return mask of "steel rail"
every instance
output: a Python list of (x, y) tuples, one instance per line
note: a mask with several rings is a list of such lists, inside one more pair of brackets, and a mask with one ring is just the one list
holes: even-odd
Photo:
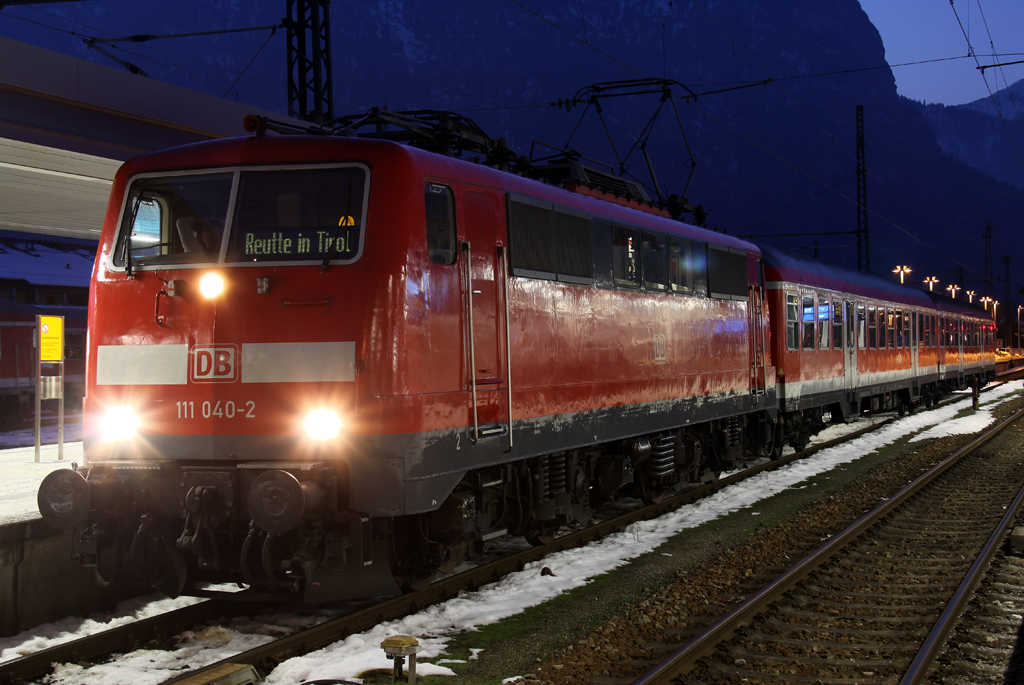
[[(944, 473), (966, 455), (979, 447), (1024, 415), (1024, 408), (987, 431), (948, 457), (912, 482), (891, 498), (832, 538), (768, 585), (761, 589), (661, 661), (651, 670), (632, 681), (632, 685), (668, 685), (691, 671), (700, 659), (713, 653), (719, 644), (733, 636), (737, 630), (752, 622), (755, 617), (882, 519), (899, 507), (924, 487)], [(1005, 529), (1001, 523), (1000, 532)]]
[[(635, 522), (655, 518), (705, 497), (754, 475), (780, 468), (825, 449), (841, 444), (888, 425), (898, 419), (890, 418), (798, 452), (748, 468), (726, 477), (615, 518), (563, 536), (542, 547), (536, 547), (436, 582), (421, 591), (397, 597), (202, 668), (195, 669), (166, 683), (202, 683), (201, 674), (208, 674), (212, 679), (225, 664), (249, 664), (263, 669), (269, 664), (319, 648), (357, 631), (367, 629), (382, 621), (400, 618), (430, 605), (456, 596), (460, 590), (474, 590), (551, 553), (579, 547), (621, 530)], [(128, 651), (137, 645), (180, 632), (227, 614), (234, 608), (253, 609), (251, 604), (214, 600), (204, 602), (48, 648), (0, 665), (0, 683), (13, 683), (48, 675), (54, 663), (94, 660), (113, 653)], [(939, 407), (965, 400), (967, 396), (956, 396), (935, 404)]]
[[(994, 556), (1002, 545), (1008, 531), (1012, 528), (1024, 502), (1024, 487), (1022, 487), (1011, 505), (952, 597), (898, 685), (917, 685), (923, 682), (930, 667), (941, 652), (948, 637), (963, 613), (988, 569)], [(1024, 414), (1023, 410), (1009, 420), (1007, 425)]]
[[(473, 591), (552, 553), (582, 546), (616, 532), (635, 522), (655, 518), (759, 473), (777, 469), (822, 450), (850, 440), (888, 425), (898, 419), (891, 418), (793, 454), (749, 468), (715, 482), (556, 539), (543, 547), (536, 547), (441, 580), (416, 593), (399, 596), (350, 615), (338, 618), (204, 667), (165, 681), (163, 685), (199, 685), (213, 683), (222, 669), (234, 666), (252, 666), (265, 674), (280, 662), (321, 648), (359, 631), (366, 630), (384, 621), (398, 619), (426, 607), (457, 596), (460, 591)], [(936, 405), (941, 406), (966, 399), (959, 395)]]
[(167, 638), (206, 622), (230, 613), (231, 609), (252, 611), (252, 606), (223, 600), (207, 600), (162, 614), (142, 619), (98, 633), (46, 648), (0, 665), (0, 683), (13, 683), (33, 679), (50, 674), (54, 663), (87, 661), (113, 653), (132, 650), (151, 641)]

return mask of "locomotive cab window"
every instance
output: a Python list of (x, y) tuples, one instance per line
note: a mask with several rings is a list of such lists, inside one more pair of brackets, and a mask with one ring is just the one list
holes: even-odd
[(240, 172), (234, 221), (228, 255), (228, 261), (270, 262), (318, 261), (326, 265), (335, 261), (346, 263), (355, 261), (362, 252), (365, 214), (365, 199), (368, 191), (366, 170), (358, 165), (316, 168), (260, 170)]
[(112, 257), (114, 266), (187, 263), (216, 261), (219, 256), (232, 186), (232, 172), (210, 174), (188, 174), (134, 179), (127, 195), (117, 242)]
[(425, 192), (426, 235), (428, 254), (431, 261), (438, 264), (454, 264), (458, 255), (455, 247), (455, 222), (454, 199), (452, 191), (449, 187), (434, 183), (427, 183)]

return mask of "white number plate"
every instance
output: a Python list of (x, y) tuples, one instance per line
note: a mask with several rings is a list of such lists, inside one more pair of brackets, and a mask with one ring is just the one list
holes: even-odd
[(199, 401), (176, 401), (177, 419), (194, 419), (198, 417), (207, 419), (212, 418), (225, 418), (229, 419), (240, 418), (256, 418), (256, 404), (253, 400), (236, 402), (231, 400)]

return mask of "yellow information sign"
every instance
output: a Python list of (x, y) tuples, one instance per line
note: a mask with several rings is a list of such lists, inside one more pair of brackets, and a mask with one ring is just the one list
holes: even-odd
[(47, 316), (39, 315), (38, 320), (40, 347), (40, 362), (63, 362), (64, 356), (64, 316)]

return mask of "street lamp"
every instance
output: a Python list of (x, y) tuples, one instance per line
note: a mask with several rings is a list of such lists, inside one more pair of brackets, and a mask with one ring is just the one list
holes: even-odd
[(934, 284), (939, 283), (939, 278), (932, 276), (924, 278), (924, 282), (928, 284), (929, 288), (929, 291), (933, 291)]
[(959, 285), (951, 284), (946, 287), (946, 290), (950, 292), (951, 297), (955, 299), (957, 291), (961, 289)]
[(988, 311), (988, 306), (993, 300), (993, 298), (986, 296), (982, 298), (981, 298), (980, 302), (982, 303), (986, 311)]
[(903, 284), (905, 275), (911, 273), (912, 269), (908, 266), (897, 266), (893, 271), (893, 273), (898, 273), (900, 277), (901, 284)]
[(976, 293), (976, 292), (972, 290), (968, 290), (964, 293), (968, 295), (970, 304), (971, 303), (973, 303), (973, 297)]

